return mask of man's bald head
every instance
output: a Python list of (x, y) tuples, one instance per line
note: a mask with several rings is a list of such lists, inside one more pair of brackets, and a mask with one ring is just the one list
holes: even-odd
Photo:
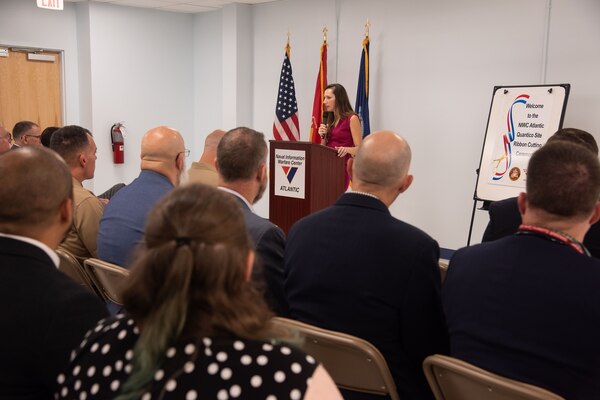
[(61, 205), (68, 199), (72, 199), (72, 180), (70, 171), (62, 159), (54, 152), (45, 148), (28, 146), (7, 153), (0, 157), (0, 176), (2, 176), (2, 189), (0, 193), (0, 232), (20, 234), (34, 227), (42, 227), (55, 218)]
[(185, 148), (184, 141), (180, 133), (175, 129), (164, 126), (160, 126), (151, 129), (143, 136), (141, 144), (141, 169), (153, 171), (161, 174), (167, 177), (175, 187), (182, 182), (185, 173)]
[(366, 185), (378, 187), (387, 187), (397, 183), (408, 174), (411, 158), (411, 150), (409, 145), (404, 139), (393, 132), (389, 131), (378, 131), (366, 137), (360, 147), (354, 160), (353, 179)]
[(204, 149), (200, 161), (210, 165), (215, 166), (216, 154), (218, 146), (222, 138), (226, 132), (222, 130), (218, 129), (208, 134), (205, 140)]
[(141, 144), (141, 155), (142, 161), (157, 161), (174, 160), (178, 154), (185, 151), (184, 142), (183, 138), (177, 130), (164, 126), (160, 126), (151, 129), (143, 136)]
[(207, 136), (205, 140), (205, 149), (208, 148), (212, 148), (216, 149), (217, 148), (219, 143), (226, 132), (223, 130), (217, 129), (219, 130), (215, 130), (209, 134)]

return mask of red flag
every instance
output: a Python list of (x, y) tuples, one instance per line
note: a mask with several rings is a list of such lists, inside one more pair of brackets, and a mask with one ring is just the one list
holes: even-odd
[(279, 85), (277, 102), (275, 111), (276, 117), (273, 126), (273, 132), (275, 140), (283, 140), (296, 141), (300, 140), (300, 132), (298, 118), (298, 110), (295, 91), (295, 87), (292, 75), (292, 69), (290, 59), (290, 46), (288, 41), (281, 71)]
[(310, 141), (319, 144), (321, 143), (321, 138), (318, 133), (318, 128), (322, 122), (324, 89), (327, 85), (327, 43), (324, 39), (321, 49), (320, 65), (318, 74), (316, 84), (313, 106), (312, 118), (310, 132)]

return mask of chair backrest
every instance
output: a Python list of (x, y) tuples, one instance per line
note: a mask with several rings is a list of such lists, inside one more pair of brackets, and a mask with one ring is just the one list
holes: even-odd
[(426, 377), (435, 396), (436, 400), (478, 400), (482, 399), (491, 400), (564, 400), (564, 398), (542, 388), (500, 376), (455, 358), (436, 354), (428, 357), (424, 361), (423, 367)]
[(73, 254), (68, 251), (57, 247), (56, 252), (59, 257), (60, 261), (58, 269), (89, 291), (99, 296), (99, 292), (81, 264)]
[(275, 317), (272, 321), (275, 328), (288, 334), (298, 340), (303, 350), (322, 363), (337, 385), (342, 388), (360, 392), (382, 395), (387, 395), (393, 400), (399, 400), (394, 381), (383, 355), (369, 342), (354, 336), (321, 328), (287, 318)]
[(117, 265), (95, 258), (89, 258), (84, 261), (84, 265), (89, 275), (105, 297), (112, 302), (118, 305), (123, 305), (119, 295), (120, 286), (130, 273), (128, 270)]

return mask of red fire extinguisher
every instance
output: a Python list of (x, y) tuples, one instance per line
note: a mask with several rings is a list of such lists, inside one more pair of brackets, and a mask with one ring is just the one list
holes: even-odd
[(123, 125), (120, 123), (114, 123), (111, 128), (111, 137), (113, 152), (113, 158), (115, 164), (124, 164), (124, 148), (123, 129), (122, 131)]

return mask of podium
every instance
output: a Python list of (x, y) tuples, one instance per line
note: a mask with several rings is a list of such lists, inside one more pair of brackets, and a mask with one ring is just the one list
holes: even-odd
[(335, 149), (310, 142), (270, 140), (270, 178), (269, 217), (270, 221), (277, 225), (287, 234), (292, 224), (303, 217), (333, 204), (345, 190), (345, 173), (346, 163), (344, 158), (338, 157)]

